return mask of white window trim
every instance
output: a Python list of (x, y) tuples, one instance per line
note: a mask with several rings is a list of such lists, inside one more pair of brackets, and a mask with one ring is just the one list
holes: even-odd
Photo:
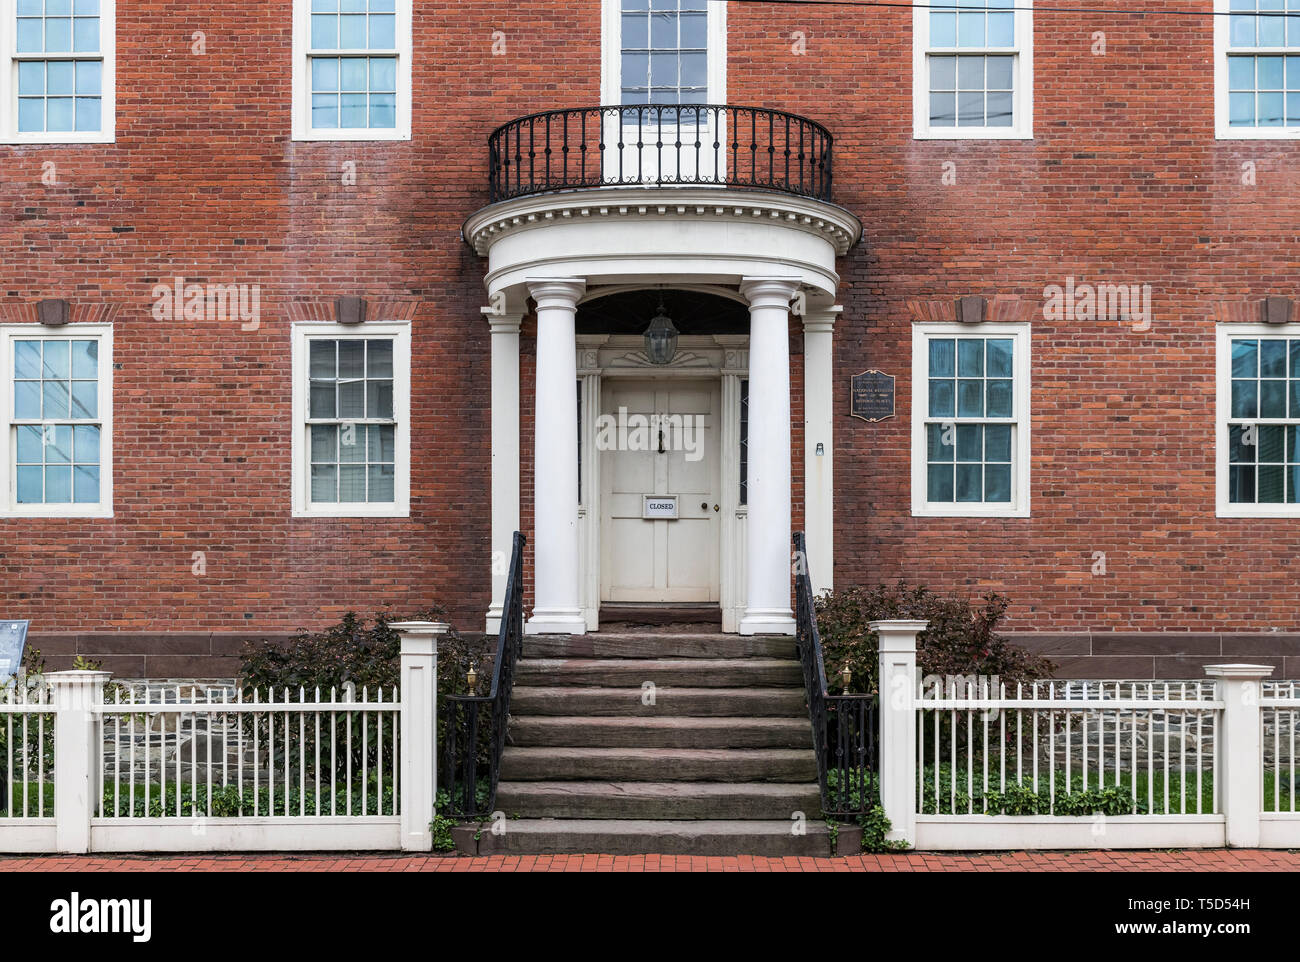
[[(602, 52), (601, 101), (603, 105), (620, 105), (622, 96), (621, 71), (621, 36), (622, 0), (602, 0)], [(708, 103), (718, 105), (727, 104), (727, 42), (726, 3), (711, 2), (707, 4), (708, 22)]]
[[(1031, 326), (1027, 323), (994, 323), (970, 324), (925, 322), (914, 324), (912, 334), (912, 443), (911, 459), (912, 517), (1029, 517), (1031, 512), (1030, 468), (1031, 464)], [(1015, 418), (1012, 458), (1012, 500), (1008, 503), (929, 503), (928, 496), (926, 423), (929, 397), (928, 386), (929, 338), (937, 336), (1012, 337), (1015, 342), (1013, 414)]]
[(1032, 0), (1017, 0), (1015, 14), (1016, 46), (1011, 48), (954, 49), (953, 54), (1016, 54), (1015, 87), (1013, 99), (1013, 127), (955, 127), (931, 128), (929, 120), (929, 83), (927, 57), (929, 45), (929, 22), (930, 6), (919, 6), (914, 9), (913, 32), (913, 77), (914, 139), (959, 140), (1012, 140), (1033, 138), (1033, 94), (1034, 82), (1033, 59), (1033, 27)]
[(1222, 518), (1300, 518), (1300, 504), (1264, 504), (1234, 503), (1230, 502), (1228, 423), (1231, 419), (1231, 340), (1238, 338), (1300, 338), (1300, 323), (1279, 325), (1261, 324), (1219, 323), (1216, 332), (1216, 407), (1214, 430), (1216, 473), (1216, 516)]
[[(1214, 0), (1214, 103), (1216, 140), (1286, 140), (1300, 138), (1300, 127), (1234, 127), (1229, 124), (1228, 57), (1230, 52), (1246, 54), (1257, 53), (1271, 54), (1280, 52), (1278, 48), (1233, 48), (1229, 47), (1230, 35), (1230, 0)], [(1292, 54), (1300, 53), (1300, 49), (1292, 48)]]
[[(0, 461), (0, 518), (113, 518), (113, 410), (113, 330), (110, 324), (84, 324), (78, 323), (54, 327), (35, 324), (0, 325), (0, 402), (0, 428), (3, 432), (3, 457)], [(101, 428), (100, 451), (100, 500), (98, 504), (18, 504), (14, 466), (16, 441), (11, 421), (13, 414), (13, 341), (33, 339), (97, 339), (99, 343), (99, 381), (98, 400)]]
[[(291, 433), (292, 481), (291, 510), (294, 518), (404, 518), (410, 516), (410, 423), (411, 355), (410, 325), (406, 322), (369, 322), (359, 325), (344, 325), (320, 322), (300, 322), (292, 324), (292, 429)], [(313, 338), (342, 339), (393, 338), (394, 343), (394, 416), (396, 420), (394, 502), (387, 504), (356, 503), (313, 505), (310, 500), (309, 445), (307, 439), (307, 402), (310, 388), (308, 341)]]
[[(102, 77), (101, 106), (101, 130), (92, 132), (18, 132), (17, 100), (18, 56), (16, 49), (16, 0), (0, 0), (0, 50), (3, 54), (3, 62), (0, 66), (0, 144), (95, 144), (115, 142), (115, 0), (100, 0)], [(61, 53), (40, 54), (39, 59), (61, 59)]]
[(391, 129), (338, 129), (314, 130), (311, 125), (311, 100), (309, 59), (310, 41), (310, 14), (311, 0), (293, 0), (291, 106), (291, 138), (295, 141), (355, 141), (406, 141), (411, 139), (413, 86), (412, 81), (412, 0), (396, 0), (395, 36), (397, 53), (397, 89), (396, 126)]

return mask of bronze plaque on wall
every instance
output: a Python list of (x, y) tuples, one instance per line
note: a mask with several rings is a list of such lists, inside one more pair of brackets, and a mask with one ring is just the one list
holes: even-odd
[(895, 417), (895, 377), (876, 370), (870, 370), (852, 377), (851, 394), (851, 416), (873, 423)]

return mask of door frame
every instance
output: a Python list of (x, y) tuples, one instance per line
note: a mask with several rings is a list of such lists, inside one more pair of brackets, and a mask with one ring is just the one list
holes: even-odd
[(745, 604), (745, 529), (747, 509), (739, 503), (740, 466), (739, 441), (741, 381), (748, 376), (748, 335), (681, 336), (676, 357), (670, 365), (653, 365), (645, 353), (643, 338), (633, 335), (577, 335), (577, 369), (580, 398), (580, 443), (579, 568), (580, 604), (589, 630), (598, 630), (601, 588), (601, 534), (603, 515), (600, 457), (596, 456), (597, 420), (601, 412), (603, 378), (661, 379), (717, 379), (721, 381), (720, 470), (722, 516), (719, 537), (719, 594), (724, 632), (736, 632)]

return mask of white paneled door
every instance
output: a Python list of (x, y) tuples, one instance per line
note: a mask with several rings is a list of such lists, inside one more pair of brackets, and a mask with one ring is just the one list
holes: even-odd
[[(612, 377), (602, 382), (602, 415), (597, 434), (602, 479), (601, 598), (605, 602), (716, 603), (719, 599), (719, 552), (721, 523), (720, 382), (711, 379), (667, 380), (627, 380)], [(646, 496), (654, 497), (662, 514), (664, 500), (676, 499), (677, 519), (644, 518)]]

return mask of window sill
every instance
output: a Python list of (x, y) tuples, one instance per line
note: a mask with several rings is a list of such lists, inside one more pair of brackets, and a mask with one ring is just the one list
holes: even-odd
[(1300, 505), (1291, 504), (1285, 505), (1264, 505), (1235, 504), (1231, 505), (1219, 505), (1215, 517), (1227, 519), (1295, 520), (1300, 520)]
[(412, 138), (409, 130), (378, 131), (372, 130), (330, 130), (328, 131), (296, 131), (291, 138), (295, 142), (397, 142), (408, 141)]
[(318, 508), (305, 509), (297, 508), (292, 511), (292, 517), (296, 519), (384, 519), (408, 519), (410, 515), (409, 507), (399, 506), (374, 509), (360, 509), (353, 507), (342, 508), (337, 510)]
[(1300, 139), (1300, 128), (1246, 128), (1220, 127), (1216, 129), (1216, 140), (1293, 140)]
[(918, 518), (954, 518), (977, 519), (1016, 518), (1030, 518), (1030, 510), (1028, 506), (1003, 505), (996, 506), (976, 505), (965, 507), (944, 505), (912, 507), (912, 516)]
[(115, 133), (110, 131), (106, 133), (80, 134), (11, 134), (0, 137), (0, 145), (11, 146), (26, 146), (30, 145), (47, 146), (70, 146), (104, 144), (115, 144)]
[(10, 520), (21, 519), (25, 520), (42, 519), (47, 520), (70, 519), (110, 519), (114, 516), (112, 507), (100, 505), (61, 507), (56, 510), (46, 507), (11, 507), (7, 509), (0, 509), (0, 520)]
[(1032, 130), (1027, 131), (1010, 128), (954, 128), (939, 130), (914, 130), (913, 136), (914, 140), (1032, 140), (1034, 136)]

